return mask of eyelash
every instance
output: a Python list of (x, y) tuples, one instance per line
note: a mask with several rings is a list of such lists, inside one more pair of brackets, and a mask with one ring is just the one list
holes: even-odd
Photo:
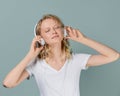
[(53, 29), (59, 29), (61, 27), (57, 26)]
[[(57, 26), (53, 28), (55, 29), (55, 30), (60, 28), (60, 26)], [(50, 31), (50, 29), (44, 32), (46, 32), (46, 33)]]
[(50, 31), (51, 30), (48, 30), (44, 32), (46, 32), (46, 33)]
[(47, 32), (45, 33), (49, 32), (49, 30), (44, 32)]

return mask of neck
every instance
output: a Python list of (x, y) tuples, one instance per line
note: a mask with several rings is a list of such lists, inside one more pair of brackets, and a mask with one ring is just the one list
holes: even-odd
[(55, 45), (49, 46), (51, 50), (50, 51), (50, 56), (48, 58), (52, 60), (59, 61), (64, 59), (65, 61), (65, 52), (63, 52), (61, 48), (61, 44), (57, 44)]

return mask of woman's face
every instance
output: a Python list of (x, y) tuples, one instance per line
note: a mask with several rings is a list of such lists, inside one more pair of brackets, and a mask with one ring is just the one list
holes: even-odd
[(63, 29), (59, 23), (52, 19), (47, 19), (43, 21), (41, 25), (41, 35), (47, 44), (50, 45), (54, 44), (61, 43), (61, 42), (63, 39)]

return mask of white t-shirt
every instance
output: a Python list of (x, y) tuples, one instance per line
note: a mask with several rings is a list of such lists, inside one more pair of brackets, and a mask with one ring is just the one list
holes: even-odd
[(72, 58), (70, 60), (66, 60), (66, 61), (62, 68), (58, 71), (53, 68), (49, 65), (47, 64), (45, 60), (41, 60), (37, 59), (35, 62), (31, 62), (31, 64), (29, 64), (29, 65), (26, 69), (30, 76), (34, 76), (38, 86), (40, 92), (40, 96), (80, 96), (79, 87), (80, 78), (80, 74), (82, 69), (86, 69), (86, 65), (88, 60), (91, 55), (87, 54), (72, 54)]

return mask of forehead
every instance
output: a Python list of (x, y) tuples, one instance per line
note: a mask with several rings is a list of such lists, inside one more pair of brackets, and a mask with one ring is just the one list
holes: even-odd
[(43, 20), (41, 25), (41, 29), (44, 28), (50, 27), (53, 26), (58, 25), (60, 24), (56, 21), (58, 20), (50, 19), (47, 19)]

